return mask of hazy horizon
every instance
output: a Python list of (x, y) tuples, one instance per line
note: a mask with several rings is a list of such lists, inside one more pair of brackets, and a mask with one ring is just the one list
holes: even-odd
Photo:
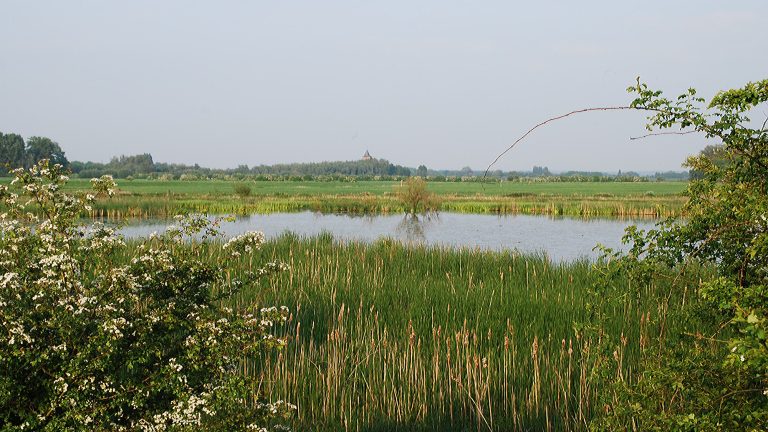
[[(362, 3), (347, 1), (308, 2), (226, 1), (213, 3), (181, 1), (49, 2), (4, 1), (0, 20), (0, 132), (49, 137), (61, 144), (70, 160), (107, 162), (113, 156), (149, 153), (159, 162), (194, 164), (214, 168), (359, 159), (365, 151), (396, 164), (442, 170), (468, 166), (479, 172), (531, 126), (549, 117), (584, 107), (626, 105), (632, 98), (624, 91), (638, 77), (671, 96), (694, 86), (706, 99), (722, 90), (765, 78), (768, 64), (763, 45), (768, 35), (768, 2), (753, 0), (734, 2), (703, 1), (553, 2), (546, 5), (491, 1), (476, 3), (445, 1)], [(684, 159), (707, 144), (698, 136), (675, 136), (629, 141), (644, 132), (644, 114), (629, 112), (585, 114), (560, 121), (530, 135), (492, 169), (523, 171), (537, 164), (553, 171), (680, 171)]]
[[(642, 170), (620, 167), (614, 167), (609, 169), (599, 170), (557, 169), (544, 165), (535, 165), (530, 167), (510, 170), (501, 170), (505, 172), (517, 171), (515, 172), (530, 172), (534, 166), (538, 166), (549, 169), (552, 174), (558, 174), (571, 171), (588, 172), (599, 172), (610, 175), (615, 174), (619, 171), (624, 172), (633, 172), (643, 175), (650, 175), (660, 172), (666, 172), (670, 171), (679, 172), (688, 172), (688, 168), (681, 168), (666, 170)], [(293, 162), (287, 161), (263, 165), (289, 165), (297, 163), (301, 164), (345, 162), (354, 162), (362, 159), (356, 159), (334, 160), (322, 160), (302, 162)], [(441, 172), (444, 171), (461, 171), (466, 165), (465, 166), (447, 167), (436, 167), (428, 166), (428, 170)], [(384, 158), (379, 158), (372, 155), (375, 159), (383, 159), (395, 165), (405, 166), (406, 168), (417, 169), (417, 165), (410, 165), (401, 163), (397, 161)], [(222, 169), (237, 169), (239, 165), (220, 167), (213, 167), (199, 164), (201, 168)], [(488, 166), (480, 167), (470, 167), (475, 175), (483, 174)], [(99, 161), (72, 159), (68, 157), (69, 161), (106, 163), (110, 160)], [(174, 164), (179, 162), (172, 161), (158, 160), (152, 154), (154, 163), (161, 163)], [(133, 154), (119, 154), (107, 159), (117, 158), (124, 156), (136, 156)], [(248, 165), (249, 169), (256, 167), (260, 164), (249, 165), (244, 163), (240, 165)], [(493, 166), (489, 172), (499, 170), (498, 166)], [(193, 165), (196, 163), (192, 163), (188, 165)]]

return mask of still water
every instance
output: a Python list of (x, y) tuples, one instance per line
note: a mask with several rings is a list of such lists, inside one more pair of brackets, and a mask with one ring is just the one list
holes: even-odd
[[(222, 229), (229, 237), (253, 230), (263, 231), (267, 238), (274, 238), (288, 230), (304, 237), (326, 232), (331, 232), (336, 239), (371, 242), (383, 237), (389, 237), (406, 243), (488, 249), (493, 250), (512, 249), (528, 253), (545, 253), (553, 262), (568, 261), (583, 257), (595, 258), (598, 254), (592, 250), (598, 243), (614, 248), (621, 248), (620, 240), (626, 227), (633, 224), (644, 229), (652, 228), (656, 220), (642, 219), (592, 219), (558, 218), (543, 216), (511, 215), (507, 216), (451, 213), (442, 213), (436, 216), (414, 218), (401, 215), (379, 215), (359, 216), (303, 212), (262, 214), (240, 217), (235, 221), (223, 223)], [(171, 221), (143, 221), (126, 225), (120, 231), (128, 238), (146, 236), (153, 232), (162, 232)]]

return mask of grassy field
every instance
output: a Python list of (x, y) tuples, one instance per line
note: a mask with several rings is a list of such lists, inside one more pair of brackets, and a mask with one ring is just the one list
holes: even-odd
[[(586, 319), (585, 304), (590, 301), (589, 290), (597, 277), (586, 261), (555, 265), (541, 257), (477, 251), (403, 246), (386, 240), (370, 245), (335, 242), (329, 234), (307, 239), (287, 235), (266, 244), (258, 253), (235, 262), (231, 277), (275, 258), (289, 263), (292, 270), (242, 292), (231, 304), (238, 307), (250, 304), (288, 306), (293, 313), (282, 331), (290, 341), (286, 350), (271, 356), (243, 359), (242, 373), (258, 375), (260, 391), (300, 406), (294, 430), (331, 431), (378, 431), (465, 430), (469, 431), (584, 430), (595, 409), (596, 395), (602, 390), (593, 384), (593, 342), (574, 333), (574, 324)], [(644, 342), (657, 331), (658, 315), (668, 291), (655, 285), (634, 288), (639, 295), (630, 295), (626, 279), (614, 282), (622, 295), (610, 300), (601, 308), (611, 316), (601, 330), (616, 341), (615, 362), (607, 368), (631, 382)], [(229, 259), (217, 244), (198, 248), (202, 256), (214, 263)], [(683, 321), (670, 319), (666, 332), (675, 332)]]
[[(121, 193), (111, 200), (103, 200), (97, 205), (94, 216), (115, 218), (134, 217), (165, 217), (191, 212), (243, 214), (277, 212), (307, 211), (362, 213), (397, 213), (404, 211), (404, 206), (393, 194), (399, 182), (376, 181), (344, 182), (291, 181), (279, 182), (244, 182), (251, 188), (250, 196), (240, 196), (235, 193), (236, 182), (210, 181), (118, 180)], [(506, 182), (484, 184), (469, 182), (429, 182), (428, 189), (440, 196), (440, 210), (473, 213), (507, 213), (615, 217), (636, 216), (659, 217), (678, 214), (686, 200), (680, 194), (687, 184), (683, 182), (574, 183), (534, 182), (530, 183)], [(69, 191), (87, 190), (91, 183), (83, 179), (74, 179), (66, 186)]]
[[(635, 195), (678, 195), (686, 188), (687, 182), (585, 182), (581, 183), (537, 182), (526, 183), (505, 181), (496, 183), (456, 182), (429, 182), (429, 190), (441, 195), (487, 196), (524, 195), (578, 195), (585, 196), (608, 195), (621, 197)], [(262, 196), (290, 195), (295, 196), (383, 194), (391, 193), (400, 182), (390, 181), (325, 182), (311, 181), (249, 181), (240, 183), (250, 185), (253, 195)], [(233, 186), (239, 182), (216, 180), (201, 180), (189, 181), (171, 180), (167, 181), (155, 180), (116, 180), (120, 189), (131, 194), (152, 195), (166, 195), (170, 194), (199, 196), (212, 195), (235, 195)], [(91, 187), (88, 179), (71, 179), (67, 186), (68, 190), (82, 190)]]

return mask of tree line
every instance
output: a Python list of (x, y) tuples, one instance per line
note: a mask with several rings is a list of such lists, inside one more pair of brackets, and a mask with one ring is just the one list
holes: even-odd
[[(522, 181), (533, 178), (540, 178), (549, 181), (570, 181), (583, 182), (673, 180), (686, 180), (689, 176), (689, 172), (658, 172), (652, 176), (643, 176), (636, 172), (629, 171), (612, 174), (602, 172), (570, 171), (554, 174), (545, 166), (534, 166), (531, 171), (508, 171), (496, 170), (486, 173), (472, 170), (468, 165), (460, 170), (439, 170), (429, 169), (423, 164), (415, 168), (394, 164), (384, 159), (315, 162), (249, 166), (245, 165), (227, 169), (217, 169), (202, 167), (198, 164), (192, 165), (156, 162), (150, 153), (115, 156), (108, 163), (94, 162), (69, 161), (59, 144), (49, 138), (34, 136), (25, 141), (21, 135), (13, 133), (0, 133), (0, 174), (7, 174), (9, 169), (32, 166), (39, 160), (48, 159), (67, 168), (78, 177), (89, 178), (111, 175), (116, 178), (188, 178), (195, 179), (228, 176), (251, 177), (264, 180), (277, 179), (305, 180), (322, 179), (338, 179), (342, 177), (353, 177), (359, 179), (386, 179), (407, 177), (414, 175), (434, 181), (476, 181), (480, 180), (495, 181), (501, 180)], [(716, 148), (708, 147), (702, 152), (705, 156), (717, 159), (719, 154)]]
[(203, 167), (197, 164), (193, 165), (161, 163), (155, 162), (149, 153), (139, 155), (114, 157), (109, 163), (87, 162), (72, 162), (71, 166), (72, 172), (82, 177), (98, 177), (105, 174), (110, 174), (117, 178), (149, 176), (150, 177), (167, 175), (176, 178), (183, 176), (198, 178), (205, 178), (220, 175), (285, 177), (352, 176), (356, 177), (365, 176), (395, 176), (406, 177), (411, 175), (410, 168), (393, 164), (383, 159), (310, 163), (301, 163), (249, 166), (241, 165), (233, 169), (215, 169)]
[(54, 163), (59, 164), (65, 167), (69, 167), (69, 162), (59, 144), (46, 137), (42, 137), (34, 136), (25, 141), (21, 135), (13, 133), (4, 134), (0, 131), (0, 172), (7, 173), (9, 169), (21, 167), (28, 168), (34, 165), (40, 160), (47, 159)]

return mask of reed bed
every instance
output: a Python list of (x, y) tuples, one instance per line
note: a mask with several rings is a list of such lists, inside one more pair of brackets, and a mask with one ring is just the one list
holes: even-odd
[[(180, 214), (194, 212), (198, 213), (243, 215), (259, 213), (313, 211), (332, 213), (376, 214), (403, 213), (405, 206), (392, 195), (328, 195), (306, 196), (298, 195), (249, 197), (243, 198), (233, 196), (141, 195), (126, 195), (100, 202), (95, 208), (92, 216), (112, 218), (165, 218)], [(685, 201), (683, 197), (675, 195), (647, 197), (641, 196), (549, 195), (531, 195), (505, 197), (480, 195), (474, 196), (440, 195), (440, 210), (465, 213), (520, 214), (537, 215), (595, 217), (662, 217), (679, 215)]]
[[(405, 246), (386, 239), (370, 244), (336, 242), (330, 234), (306, 239), (288, 233), (270, 242), (254, 255), (238, 260), (230, 276), (255, 267), (266, 260), (278, 259), (289, 263), (292, 270), (240, 292), (231, 305), (238, 307), (250, 304), (288, 306), (293, 314), (281, 330), (290, 340), (287, 348), (277, 354), (242, 360), (242, 374), (257, 374), (261, 385), (253, 390), (298, 404), (297, 430), (329, 431), (442, 430), (497, 431), (551, 430), (584, 430), (593, 413), (597, 389), (592, 380), (593, 342), (574, 333), (574, 323), (584, 320), (587, 291), (596, 278), (588, 261), (554, 264), (543, 256), (522, 256), (512, 251), (504, 252)], [(621, 341), (614, 356), (616, 375), (631, 379), (643, 342), (656, 330), (652, 323), (660, 307), (653, 294), (655, 285), (643, 288), (648, 295), (630, 296), (606, 305), (610, 318), (603, 331)], [(200, 245), (200, 253), (214, 262), (227, 259), (219, 244)]]

